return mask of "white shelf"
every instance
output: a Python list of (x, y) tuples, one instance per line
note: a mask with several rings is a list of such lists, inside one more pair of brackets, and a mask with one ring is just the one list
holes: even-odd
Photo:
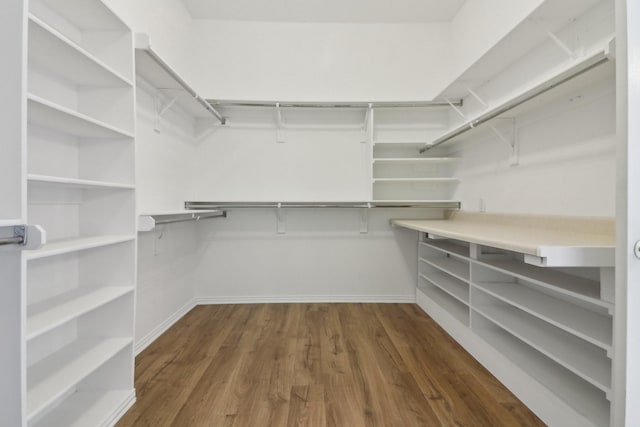
[(30, 93), (28, 96), (28, 121), (35, 124), (62, 132), (82, 137), (97, 138), (134, 138), (133, 134), (128, 132), (74, 111), (70, 109), (46, 100)]
[(34, 427), (74, 427), (103, 426), (110, 425), (110, 417), (113, 416), (114, 408), (125, 408), (135, 400), (135, 390), (113, 390), (111, 391), (88, 391), (76, 392), (70, 397), (60, 406), (55, 409), (47, 416), (46, 420), (35, 423)]
[(86, 288), (80, 288), (53, 298), (27, 307), (26, 339), (31, 340), (55, 328), (80, 316), (107, 304), (127, 294), (133, 292), (133, 287), (90, 287)]
[(612, 351), (612, 317), (600, 314), (536, 291), (526, 286), (515, 283), (487, 282), (473, 282), (472, 285), (493, 296), (549, 323), (591, 343), (607, 351)]
[(34, 174), (28, 174), (27, 178), (29, 182), (40, 185), (63, 186), (69, 188), (92, 189), (133, 189), (136, 187), (132, 184), (126, 184), (100, 181), (72, 178), (51, 176)]
[(477, 327), (475, 317), (473, 321), (475, 331), (492, 346), (528, 373), (531, 378), (545, 386), (586, 418), (590, 420), (597, 426), (609, 425), (609, 404), (603, 392), (551, 360), (537, 351), (532, 351), (531, 347), (497, 326), (489, 327)]
[(416, 292), (421, 293), (429, 299), (433, 301), (454, 317), (457, 320), (468, 327), (469, 325), (469, 308), (463, 303), (431, 284), (425, 283), (420, 284)]
[(373, 160), (373, 164), (395, 164), (399, 165), (420, 164), (443, 163), (447, 163), (456, 161), (459, 159), (452, 157), (426, 157), (422, 158), (376, 158)]
[(467, 305), (469, 304), (469, 285), (455, 278), (448, 274), (444, 273), (431, 272), (428, 277), (420, 272), (419, 277), (429, 282), (463, 303)]
[[(567, 65), (562, 66), (555, 69), (538, 79), (521, 88), (517, 92), (495, 102), (485, 110), (455, 127), (445, 132), (440, 136), (425, 144), (424, 147), (428, 148), (439, 145), (444, 142), (453, 140), (470, 131), (474, 131), (484, 121), (498, 117), (507, 109), (520, 107), (539, 94), (542, 94), (567, 82), (573, 76), (589, 70), (595, 66), (608, 60), (609, 46), (604, 49), (599, 49), (589, 53)], [(591, 83), (587, 76), (582, 76), (571, 82), (570, 87), (581, 86)], [(509, 114), (517, 116), (517, 110), (511, 110)], [(579, 83), (584, 80), (588, 80), (587, 83)], [(530, 104), (527, 108), (531, 108)]]
[(470, 274), (469, 268), (469, 264), (461, 261), (455, 258), (445, 257), (440, 258), (433, 258), (427, 259), (423, 258), (419, 258), (420, 261), (426, 264), (430, 265), (463, 281), (468, 283)]
[(149, 37), (145, 34), (136, 34), (135, 65), (136, 73), (152, 86), (162, 91), (166, 91), (170, 99), (175, 99), (175, 104), (178, 105), (191, 116), (197, 118), (213, 118), (224, 125), (226, 119), (224, 118), (201, 96), (174, 70), (169, 65), (150, 45)]
[(110, 338), (101, 340), (80, 340), (27, 369), (27, 416), (30, 421), (36, 417), (68, 392), (77, 384), (92, 373), (126, 347), (132, 343), (131, 338)]
[(447, 240), (438, 240), (432, 239), (432, 240), (420, 242), (420, 245), (424, 247), (446, 253), (463, 258), (463, 259), (468, 260), (470, 253), (470, 248), (467, 246), (459, 245), (451, 242)]
[[(77, 29), (91, 29), (91, 31), (118, 31), (129, 32), (129, 27), (100, 0), (86, 0), (81, 2), (70, 0), (46, 0), (46, 5), (74, 25)], [(31, 8), (30, 4), (30, 12), (34, 12)]]
[(419, 183), (442, 184), (449, 184), (458, 183), (460, 179), (448, 177), (440, 177), (438, 178), (374, 178), (373, 183)]
[(61, 76), (80, 86), (111, 87), (132, 87), (133, 83), (124, 77), (100, 60), (31, 14), (29, 20), (29, 60), (36, 64), (44, 66), (48, 71)]
[(605, 351), (541, 320), (525, 313), (516, 308), (502, 304), (486, 304), (482, 303), (478, 305), (474, 302), (473, 309), (519, 339), (606, 393), (611, 390), (611, 361), (607, 356)]
[(507, 260), (483, 261), (471, 260), (478, 264), (515, 277), (517, 278), (571, 297), (612, 311), (613, 305), (600, 299), (600, 287), (598, 282), (563, 273), (558, 271), (529, 265), (515, 260)]
[(98, 235), (100, 236), (81, 237), (48, 242), (47, 244), (40, 249), (31, 251), (25, 251), (26, 259), (31, 260), (58, 255), (85, 250), (127, 242), (135, 240), (135, 235)]

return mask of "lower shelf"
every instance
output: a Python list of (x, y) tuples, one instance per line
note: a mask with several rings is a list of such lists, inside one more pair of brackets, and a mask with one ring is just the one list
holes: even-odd
[(28, 260), (41, 258), (90, 249), (116, 244), (125, 242), (135, 240), (136, 235), (99, 235), (97, 236), (89, 236), (58, 240), (49, 242), (40, 249), (31, 251), (24, 251), (25, 255)]
[(517, 365), (525, 369), (530, 376), (548, 389), (597, 426), (609, 426), (610, 405), (605, 393), (590, 384), (551, 360), (479, 314), (474, 312), (473, 321), (473, 330), (489, 344)]
[(457, 320), (466, 326), (469, 326), (469, 310), (468, 306), (464, 304), (447, 293), (446, 293), (437, 287), (427, 282), (421, 282), (416, 292), (422, 292), (427, 297), (432, 300)]
[(32, 420), (43, 412), (58, 399), (71, 391), (73, 387), (100, 367), (133, 342), (131, 338), (107, 338), (105, 339), (93, 339), (79, 340), (27, 369), (27, 419)]
[(135, 394), (134, 390), (116, 390), (110, 391), (78, 392), (71, 396), (61, 405), (49, 414), (46, 419), (41, 422), (34, 424), (34, 427), (71, 427), (104, 426), (112, 424), (113, 420), (111, 418), (120, 410), (124, 410), (134, 402)]

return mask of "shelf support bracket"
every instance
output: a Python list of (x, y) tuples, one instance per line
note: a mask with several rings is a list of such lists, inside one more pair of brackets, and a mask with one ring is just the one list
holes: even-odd
[(373, 104), (369, 103), (365, 114), (364, 125), (363, 123), (364, 136), (363, 140), (360, 142), (365, 143), (372, 142), (373, 138)]
[(574, 51), (565, 43), (557, 36), (551, 31), (547, 29), (546, 32), (547, 36), (564, 52), (572, 59), (576, 59), (576, 55)]
[(484, 107), (486, 108), (488, 107), (488, 103), (481, 98), (475, 91), (468, 86), (467, 85), (463, 85), (463, 86), (468, 93), (475, 99)]
[(280, 234), (285, 234), (286, 232), (286, 213), (281, 203), (278, 203), (276, 210), (277, 228), (277, 233)]
[(284, 143), (285, 141), (283, 134), (284, 123), (283, 121), (281, 108), (280, 103), (276, 103), (276, 121), (277, 119), (276, 128), (276, 142), (279, 143)]
[[(368, 215), (369, 207), (366, 207), (361, 209), (360, 220), (360, 225), (359, 230), (361, 234), (367, 234), (368, 232), (368, 222), (369, 224)], [(370, 204), (367, 205), (370, 206)]]
[(155, 102), (154, 130), (157, 134), (161, 132), (160, 128), (161, 120), (162, 116), (172, 107), (179, 98), (179, 94), (172, 97), (164, 104), (161, 94), (163, 90), (159, 89), (156, 91)]
[(507, 135), (496, 127), (493, 123), (487, 123), (487, 125), (494, 133), (499, 139), (509, 145), (511, 149), (509, 159), (509, 166), (517, 166), (519, 163), (519, 151), (515, 118), (498, 118), (494, 120), (504, 120), (508, 121), (508, 127), (509, 131)]

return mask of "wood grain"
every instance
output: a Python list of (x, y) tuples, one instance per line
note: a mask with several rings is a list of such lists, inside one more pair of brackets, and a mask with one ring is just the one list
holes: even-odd
[(136, 358), (136, 380), (137, 402), (119, 422), (118, 427), (137, 426), (251, 427), (268, 426), (350, 427), (395, 426), (543, 426), (542, 422), (414, 304), (257, 304), (253, 305), (213, 305), (196, 307)]

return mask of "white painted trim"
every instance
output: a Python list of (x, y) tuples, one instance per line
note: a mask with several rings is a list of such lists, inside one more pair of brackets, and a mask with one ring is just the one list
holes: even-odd
[(210, 297), (199, 297), (195, 299), (196, 305), (231, 304), (246, 304), (269, 303), (416, 303), (415, 295), (310, 295), (280, 295), (278, 296), (232, 296)]
[(544, 422), (551, 426), (564, 426), (568, 425), (593, 426), (592, 422), (587, 419), (557, 397), (541, 384), (531, 377), (521, 368), (515, 364), (476, 334), (468, 327), (460, 322), (418, 289), (416, 293), (416, 302), (423, 311), (433, 319), (456, 341), (488, 370)]
[(107, 417), (103, 425), (105, 427), (113, 427), (125, 414), (136, 402), (136, 393), (135, 389), (131, 389), (129, 395), (113, 410), (112, 414)]
[(152, 343), (165, 332), (174, 324), (197, 305), (194, 299), (192, 299), (180, 308), (159, 325), (141, 339), (135, 338), (134, 353), (136, 356)]

